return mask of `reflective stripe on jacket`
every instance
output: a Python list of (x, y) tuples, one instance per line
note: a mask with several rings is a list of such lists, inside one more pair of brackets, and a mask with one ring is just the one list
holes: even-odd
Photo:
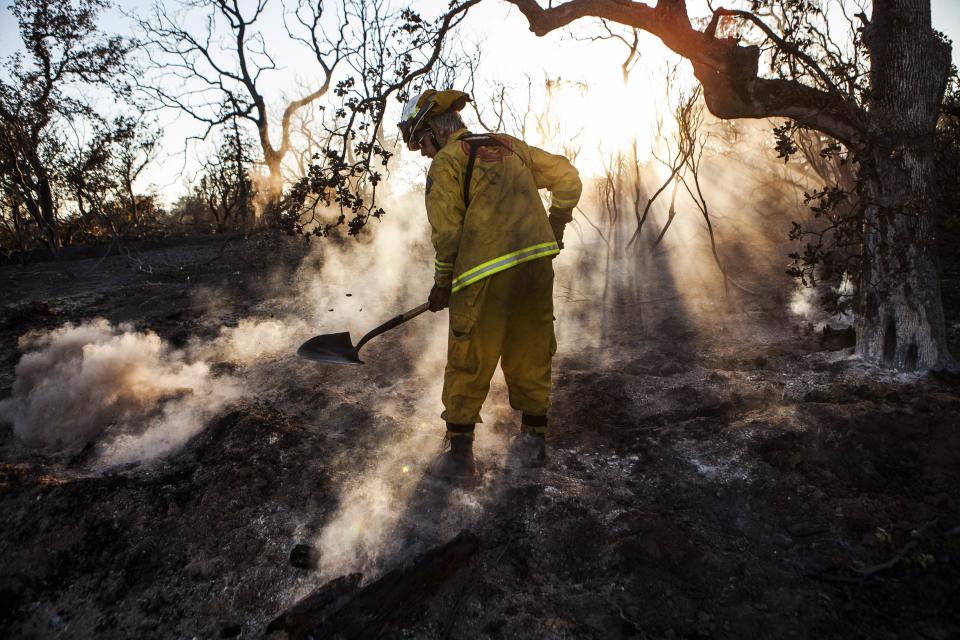
[(538, 189), (545, 188), (551, 192), (553, 207), (572, 208), (577, 204), (582, 190), (578, 172), (565, 157), (548, 153), (505, 134), (495, 134), (498, 144), (477, 148), (469, 192), (469, 208), (464, 201), (464, 179), (471, 147), (462, 139), (470, 133), (462, 128), (456, 132), (434, 158), (428, 173), (426, 191), (426, 210), (432, 229), (432, 241), (436, 251), (435, 280), (438, 285), (457, 291), (489, 276), (527, 261), (555, 255), (559, 252)]

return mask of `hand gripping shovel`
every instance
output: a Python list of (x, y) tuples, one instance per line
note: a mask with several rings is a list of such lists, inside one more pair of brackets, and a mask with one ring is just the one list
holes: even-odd
[(346, 364), (363, 364), (358, 355), (360, 348), (373, 338), (406, 322), (428, 310), (428, 302), (395, 317), (377, 327), (362, 337), (355, 348), (352, 343), (349, 332), (345, 332), (316, 336), (308, 340), (299, 347), (297, 354), (301, 357), (315, 361)]

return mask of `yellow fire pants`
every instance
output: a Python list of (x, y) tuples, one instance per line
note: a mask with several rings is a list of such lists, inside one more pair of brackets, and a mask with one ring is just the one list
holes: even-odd
[(441, 416), (448, 423), (467, 424), (482, 422), (479, 413), (488, 392), (491, 379), (499, 360), (508, 386), (510, 406), (527, 414), (538, 416), (545, 415), (550, 403), (551, 379), (551, 363), (556, 347), (553, 325), (553, 269), (551, 259), (539, 258), (497, 273), (451, 295), (449, 313), (448, 355), (442, 397), (445, 410)]

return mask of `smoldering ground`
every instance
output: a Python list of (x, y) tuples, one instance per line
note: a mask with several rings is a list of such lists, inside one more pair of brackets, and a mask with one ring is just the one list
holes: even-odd
[[(364, 346), (362, 367), (327, 366), (295, 359), (291, 353), (305, 336), (349, 330), (354, 340), (374, 326), (424, 300), (432, 282), (432, 254), (419, 191), (395, 199), (385, 219), (365, 239), (315, 240), (295, 270), (269, 269), (274, 245), (258, 255), (244, 245), (228, 248), (222, 279), (189, 288), (184, 315), (124, 327), (116, 315), (101, 321), (71, 315), (72, 327), (56, 326), (23, 339), (44, 380), (63, 362), (66, 373), (45, 387), (53, 390), (83, 380), (103, 398), (95, 408), (73, 403), (91, 426), (97, 454), (79, 482), (66, 482), (74, 457), (12, 471), (11, 530), (37, 541), (4, 559), (7, 575), (37, 575), (58, 587), (42, 588), (23, 578), (13, 621), (46, 629), (65, 601), (91, 618), (73, 617), (71, 631), (97, 628), (97, 615), (117, 623), (86, 634), (112, 636), (260, 634), (269, 619), (336, 576), (359, 571), (368, 583), (467, 528), (480, 532), (486, 545), (462, 606), (427, 614), (412, 635), (442, 638), (448, 612), (456, 609), (466, 637), (525, 635), (536, 637), (618, 637), (625, 616), (657, 635), (709, 634), (710, 619), (737, 619), (702, 593), (722, 592), (733, 574), (762, 593), (761, 584), (781, 584), (796, 572), (776, 564), (776, 558), (823, 562), (839, 548), (859, 548), (863, 530), (811, 550), (776, 535), (782, 507), (796, 536), (817, 536), (817, 525), (839, 505), (811, 497), (842, 491), (814, 473), (826, 456), (867, 455), (822, 426), (820, 404), (803, 401), (810, 390), (841, 394), (830, 410), (847, 416), (853, 391), (829, 387), (832, 368), (848, 366), (845, 357), (812, 355), (797, 369), (797, 355), (810, 355), (789, 343), (789, 280), (780, 301), (733, 291), (726, 297), (700, 214), (679, 198), (677, 218), (657, 248), (644, 236), (628, 247), (635, 224), (631, 183), (622, 183), (619, 218), (604, 209), (595, 183), (587, 181), (582, 207), (555, 267), (558, 352), (549, 468), (538, 475), (509, 466), (509, 443), (518, 426), (498, 373), (478, 429), (479, 460), (487, 470), (479, 487), (444, 490), (423, 477), (423, 468), (442, 447), (440, 387), (445, 356), (446, 313), (426, 314)], [(708, 183), (720, 254), (741, 284), (767, 292), (782, 285), (774, 223), (753, 222), (751, 170), (720, 158), (728, 173)], [(289, 566), (289, 549), (298, 542), (314, 546), (319, 564), (310, 572)], [(668, 200), (653, 205), (644, 234), (656, 235), (666, 223)], [(807, 610), (826, 613), (819, 583), (805, 601)], [(123, 380), (113, 401), (95, 373)], [(259, 268), (257, 287), (237, 291), (233, 283)], [(811, 441), (806, 463), (794, 463), (794, 444)], [(853, 498), (843, 494), (843, 512), (865, 517)], [(769, 622), (784, 633), (790, 629), (790, 612)], [(109, 444), (139, 441), (111, 459)], [(651, 169), (641, 186), (650, 192), (660, 179)], [(765, 600), (750, 610), (776, 610), (782, 602)], [(151, 461), (118, 469), (106, 465), (136, 460)], [(53, 396), (51, 403), (68, 405), (72, 395)], [(170, 286), (156, 279), (146, 283), (159, 291)], [(859, 483), (876, 482), (866, 470)]]
[[(337, 511), (313, 541), (320, 555), (320, 574), (326, 579), (357, 571), (370, 578), (453, 536), (459, 529), (476, 527), (508, 487), (527, 481), (506, 463), (511, 439), (518, 432), (519, 416), (507, 406), (504, 380), (497, 372), (477, 433), (478, 458), (487, 471), (480, 486), (468, 490), (440, 491), (420, 478), (425, 464), (441, 451), (443, 426), (439, 418), (439, 399), (445, 348), (444, 318), (428, 317), (403, 339), (399, 375), (386, 382), (365, 400), (385, 426), (375, 427), (377, 455), (358, 464), (355, 452), (342, 464), (356, 468), (344, 481)], [(599, 348), (607, 364), (622, 366), (616, 347), (625, 347), (623, 326), (631, 326), (632, 339), (649, 340), (666, 327), (665, 340), (678, 339), (684, 330), (711, 331), (709, 317), (729, 306), (702, 217), (689, 198), (679, 198), (681, 213), (663, 244), (654, 249), (646, 235), (631, 244), (637, 218), (630, 214), (635, 185), (626, 179), (617, 184), (617, 213), (603, 207), (611, 195), (600, 193), (601, 181), (586, 180), (578, 221), (568, 230), (565, 250), (555, 262), (557, 331), (560, 354), (575, 360), (582, 353)], [(745, 211), (744, 192), (713, 188), (734, 180), (743, 185), (752, 170), (725, 160), (727, 175), (704, 180), (719, 217), (714, 223), (719, 244), (735, 241), (738, 261), (727, 269), (741, 279), (793, 288), (785, 278), (755, 268), (781, 245), (774, 229), (750, 227), (739, 212)], [(659, 232), (667, 222), (667, 203), (662, 199), (652, 206), (646, 234)], [(642, 314), (648, 304), (684, 309), (664, 326), (661, 313)], [(377, 250), (368, 270), (377, 273), (388, 268), (383, 251)], [(663, 175), (644, 176), (640, 192), (653, 193)], [(428, 286), (429, 272), (420, 271), (421, 293)], [(374, 364), (397, 372), (397, 361)], [(423, 243), (427, 229), (411, 234)]]
[[(352, 375), (350, 369), (335, 371), (310, 364), (288, 362), (292, 348), (312, 333), (347, 331), (356, 339), (379, 322), (422, 301), (432, 281), (428, 228), (417, 191), (387, 204), (391, 214), (360, 242), (350, 239), (317, 241), (292, 278), (278, 271), (265, 277), (276, 295), (259, 303), (253, 315), (234, 320), (209, 339), (193, 337), (179, 348), (150, 331), (98, 319), (23, 336), (12, 396), (0, 403), (0, 410), (22, 442), (45, 451), (73, 452), (96, 443), (96, 468), (152, 460), (177, 451), (218, 413), (239, 400), (266, 396), (297, 402), (283, 384), (285, 376), (314, 377), (318, 386), (337, 387)], [(342, 489), (341, 509), (317, 537), (322, 559), (322, 574), (329, 577), (355, 570), (376, 573), (386, 560), (406, 555), (390, 537), (415, 485), (410, 481), (440, 447), (439, 392), (444, 357), (445, 317), (430, 315), (416, 320), (416, 330), (382, 337), (365, 349), (376, 357), (388, 352), (386, 362), (372, 362), (386, 379), (354, 401), (390, 426), (383, 427), (377, 456), (358, 469), (354, 460), (337, 463), (353, 467)], [(560, 353), (603, 342), (607, 324), (622, 322), (624, 315), (635, 314), (637, 331), (657, 330), (643, 325), (641, 306), (661, 285), (663, 274), (652, 280), (641, 276), (642, 270), (668, 267), (675, 298), (685, 305), (718, 300), (719, 279), (709, 256), (703, 226), (689, 199), (680, 199), (680, 214), (662, 245), (653, 249), (649, 239), (634, 239), (635, 217), (628, 214), (637, 204), (628, 170), (613, 178), (613, 193), (600, 194), (601, 181), (587, 182), (577, 223), (568, 231), (566, 251), (555, 263)], [(724, 229), (723, 219), (744, 206), (723, 189), (714, 201), (720, 245), (736, 234), (739, 243), (749, 243), (758, 236)], [(517, 422), (503, 401), (499, 377), (487, 410), (489, 421)], [(492, 459), (503, 454), (509, 436), (482, 428), (478, 446), (487, 448)], [(666, 201), (662, 198), (652, 206), (646, 234), (667, 224)], [(214, 316), (222, 306), (218, 290), (210, 287), (193, 295)], [(643, 173), (642, 193), (652, 193), (662, 176), (655, 170)], [(476, 500), (469, 499), (461, 522), (466, 526), (476, 515)], [(713, 197), (716, 186), (736, 181), (731, 175), (711, 179), (707, 190)], [(304, 406), (298, 417), (319, 424), (325, 419)], [(654, 253), (668, 258), (654, 264)]]
[(17, 366), (12, 396), (0, 402), (0, 416), (12, 423), (15, 435), (28, 445), (49, 452), (73, 453), (92, 443), (99, 443), (98, 465), (109, 467), (126, 463), (148, 461), (173, 452), (198, 433), (211, 418), (246, 392), (241, 377), (215, 371), (221, 364), (248, 366), (258, 360), (288, 351), (290, 342), (307, 334), (304, 322), (284, 324), (275, 321), (243, 319), (234, 327), (224, 327), (215, 339), (206, 343), (197, 341), (184, 349), (177, 349), (151, 331), (138, 331), (128, 324), (114, 325), (102, 318), (75, 325), (70, 323), (47, 333), (27, 333), (18, 343), (24, 354)]
[[(303, 266), (293, 278), (275, 273), (267, 276), (268, 288), (276, 290), (287, 315), (275, 313), (276, 300), (264, 302), (261, 313), (235, 320), (208, 339), (191, 337), (179, 348), (149, 329), (139, 330), (129, 323), (114, 324), (102, 318), (67, 324), (50, 331), (33, 331), (21, 336), (17, 346), (24, 353), (17, 365), (11, 396), (0, 403), (0, 418), (13, 425), (14, 435), (26, 445), (42, 452), (71, 454), (95, 444), (98, 451), (96, 468), (146, 461), (170, 454), (198, 433), (212, 417), (235, 401), (275, 391), (277, 367), (290, 369), (275, 360), (288, 360), (296, 346), (315, 332), (350, 330), (361, 334), (386, 313), (395, 313), (399, 304), (409, 298), (413, 280), (393, 262), (417, 250), (424, 225), (408, 225), (400, 214), (395, 228), (359, 248), (351, 241), (320, 247), (303, 261)], [(214, 317), (222, 305), (221, 294), (210, 288), (199, 288), (192, 297)]]
[[(210, 338), (165, 339), (153, 331), (99, 318), (23, 335), (19, 345), (23, 352), (10, 395), (1, 407), (18, 440), (36, 452), (73, 458), (81, 449), (96, 449), (89, 471), (98, 472), (129, 463), (154, 461), (174, 455), (217, 416), (249, 401), (279, 402), (306, 426), (338, 439), (336, 411), (356, 406), (363, 415), (377, 416), (378, 441), (368, 443), (370, 451), (360, 452), (347, 441), (334, 465), (346, 470), (339, 500), (343, 507), (324, 528), (303, 533), (320, 541), (324, 577), (360, 569), (372, 575), (390, 553), (382, 550), (400, 515), (407, 489), (393, 484), (394, 479), (419, 477), (425, 463), (441, 447), (443, 430), (439, 417), (439, 391), (445, 352), (445, 314), (422, 316), (415, 326), (380, 337), (363, 350), (377, 379), (374, 387), (352, 367), (327, 367), (291, 358), (296, 346), (313, 334), (349, 331), (355, 341), (375, 325), (423, 301), (432, 283), (432, 254), (429, 248), (429, 230), (422, 211), (407, 203), (390, 207), (392, 214), (371, 237), (315, 243), (294, 273), (266, 273), (263, 288), (277, 295), (256, 303), (253, 313), (220, 328)], [(207, 316), (229, 318), (229, 295), (205, 285), (191, 295)], [(303, 393), (312, 387), (318, 393), (343, 399), (319, 411)]]

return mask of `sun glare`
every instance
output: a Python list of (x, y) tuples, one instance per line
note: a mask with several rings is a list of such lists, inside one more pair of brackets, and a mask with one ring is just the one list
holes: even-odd
[(616, 60), (597, 57), (594, 71), (583, 75), (584, 81), (559, 82), (552, 90), (548, 118), (557, 124), (548, 132), (555, 134), (555, 139), (540, 139), (541, 144), (575, 158), (575, 163), (583, 176), (600, 176), (620, 153), (643, 164), (650, 160), (652, 151), (664, 142), (659, 138), (672, 136), (675, 130), (673, 112), (680, 94), (689, 91), (694, 82), (679, 71), (667, 82), (665, 64), (650, 62), (651, 66), (634, 69), (625, 83)]
[(642, 75), (638, 73), (625, 85), (619, 77), (613, 78), (600, 77), (581, 91), (564, 86), (556, 101), (562, 105), (557, 110), (557, 119), (564, 123), (562, 135), (566, 135), (568, 139), (558, 141), (562, 148), (556, 149), (571, 155), (571, 150), (576, 154), (575, 163), (584, 176), (600, 176), (616, 157), (621, 154), (644, 165), (650, 160), (654, 149), (663, 145), (662, 137), (671, 137), (676, 129), (672, 113), (675, 100), (671, 98), (671, 89), (665, 80), (646, 73)]
[[(655, 37), (642, 32), (625, 82), (622, 66), (630, 51), (622, 39), (608, 37), (595, 21), (583, 20), (545, 37), (534, 37), (515, 11), (495, 5), (483, 5), (471, 17), (471, 27), (478, 30), (474, 40), (480, 44), (483, 54), (473, 93), (488, 122), (494, 121), (499, 99), (508, 101), (507, 116), (497, 129), (524, 138), (527, 142), (570, 157), (584, 177), (602, 175), (611, 158), (620, 153), (632, 154), (635, 145), (638, 162), (650, 159), (651, 149), (656, 145), (655, 134), (658, 116), (667, 128), (672, 122), (670, 93), (689, 90), (693, 83), (689, 69)], [(630, 41), (629, 30), (616, 31)]]

